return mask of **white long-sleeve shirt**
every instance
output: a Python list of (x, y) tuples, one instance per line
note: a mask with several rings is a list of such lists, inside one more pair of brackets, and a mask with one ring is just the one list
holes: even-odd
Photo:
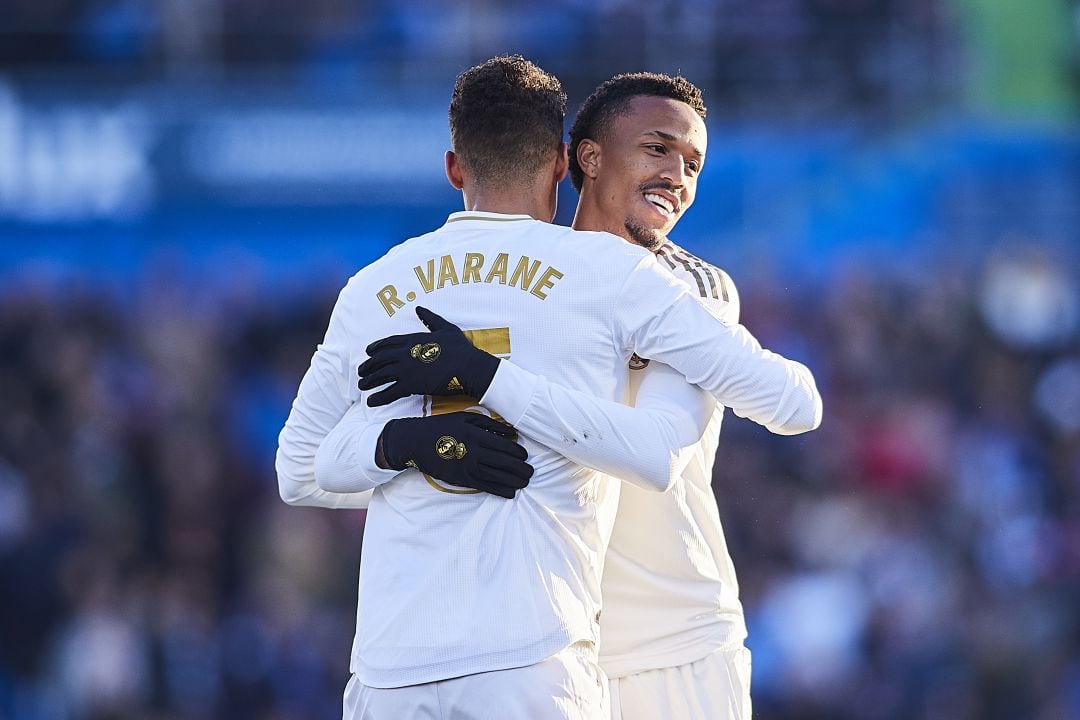
[[(806, 368), (761, 349), (745, 329), (718, 322), (644, 250), (602, 233), (581, 233), (518, 216), (457, 212), (437, 231), (405, 243), (356, 275), (341, 294), (324, 342), (316, 352), (281, 437), (278, 466), (282, 497), (314, 502), (342, 500), (334, 495), (318, 496), (309, 489), (313, 455), (334, 426), (350, 412), (370, 422), (440, 410), (412, 397), (379, 409), (364, 408), (354, 382), (363, 347), (381, 336), (422, 329), (407, 307), (423, 294), (424, 304), (467, 329), (489, 329), (480, 334), (537, 378), (506, 391), (504, 410), (488, 405), (520, 428), (537, 474), (513, 502), (489, 495), (451, 493), (412, 470), (394, 478), (354, 476), (329, 491), (360, 492), (373, 487), (365, 535), (352, 670), (369, 686), (399, 686), (538, 662), (575, 640), (598, 640), (599, 571), (617, 500), (617, 486), (601, 475), (530, 439), (525, 430), (529, 413), (544, 396), (545, 377), (571, 391), (588, 392), (610, 400), (624, 396), (631, 350), (665, 361), (740, 412), (765, 425), (811, 428), (820, 419), (820, 401)], [(574, 427), (566, 441), (595, 432), (593, 427)], [(485, 403), (500, 393), (494, 382)]]
[[(629, 408), (585, 395), (545, 392), (532, 404), (528, 433), (550, 447), (573, 453), (578, 461), (632, 481), (621, 488), (619, 507), (603, 568), (600, 661), (609, 678), (694, 662), (717, 649), (740, 646), (747, 633), (734, 569), (711, 484), (724, 406), (665, 364), (632, 359), (630, 364)], [(717, 317), (732, 325), (739, 321), (740, 301), (736, 286), (726, 273), (669, 242), (659, 253), (661, 264), (669, 268)], [(391, 477), (398, 471), (379, 469), (374, 460), (374, 449), (356, 441), (368, 426), (360, 405), (326, 437), (319, 455), (334, 455), (335, 461), (321, 463), (318, 472), (325, 482), (336, 486), (355, 467), (374, 476)], [(678, 457), (666, 488), (640, 469), (649, 463), (638, 449), (637, 437), (660, 436), (665, 447), (652, 464)], [(570, 434), (566, 428), (576, 428), (592, 411), (588, 424), (612, 431)], [(801, 428), (781, 427), (774, 429), (787, 435)], [(369, 493), (347, 497), (371, 497)]]
[[(703, 422), (699, 436), (685, 451), (685, 462), (670, 492), (658, 495), (628, 484), (622, 487), (616, 521), (607, 554), (602, 584), (603, 606), (600, 653), (601, 664), (609, 677), (616, 678), (648, 670), (678, 666), (701, 659), (716, 649), (738, 647), (746, 638), (746, 627), (734, 568), (721, 523), (717, 498), (712, 489), (713, 469), (725, 407), (700, 389), (692, 388), (697, 394), (698, 422)], [(740, 303), (737, 289), (728, 274), (669, 242), (659, 253), (660, 261), (689, 286), (717, 316), (732, 325), (739, 321)], [(632, 402), (649, 406), (665, 402), (651, 391), (659, 374), (669, 375), (674, 371), (656, 362), (631, 366), (630, 394)]]

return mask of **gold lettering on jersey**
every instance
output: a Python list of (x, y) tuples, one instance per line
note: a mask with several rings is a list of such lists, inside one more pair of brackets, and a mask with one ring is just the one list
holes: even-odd
[(508, 262), (508, 253), (499, 253), (492, 267), (485, 278), (484, 282), (490, 284), (496, 277), (501, 284), (505, 285), (507, 281), (506, 277)]
[(452, 256), (445, 255), (440, 258), (440, 268), (437, 288), (442, 289), (447, 281), (456, 286), (459, 282), (457, 272), (454, 266)]
[(517, 286), (527, 291), (540, 266), (540, 261), (530, 261), (529, 256), (522, 256), (518, 262), (510, 281), (511, 286)]
[(482, 266), (484, 262), (484, 256), (479, 253), (470, 253), (465, 253), (464, 262), (464, 266), (461, 277), (461, 283), (468, 283), (472, 282), (479, 283), (481, 282), (479, 270)]
[(393, 316), (397, 309), (404, 307), (405, 303), (398, 298), (396, 289), (394, 285), (387, 285), (376, 293), (378, 299), (384, 310), (388, 316)]
[(556, 269), (549, 266), (544, 272), (536, 284), (532, 288), (530, 292), (534, 295), (542, 300), (548, 298), (545, 290), (553, 287), (556, 280), (563, 278), (563, 273)]
[(416, 266), (414, 270), (426, 295), (434, 290), (435, 274), (435, 263), (434, 259), (428, 259), (426, 266), (426, 273), (422, 270), (420, 266)]
[[(541, 300), (546, 300), (550, 292), (564, 276), (563, 272), (551, 266), (545, 266), (543, 261), (523, 255), (512, 257), (506, 252), (497, 253), (489, 266), (487, 256), (478, 252), (467, 252), (460, 256), (448, 254), (428, 259), (412, 269), (424, 294), (460, 284), (499, 284), (516, 288)], [(416, 285), (413, 281), (403, 284), (387, 285), (376, 293), (379, 303), (388, 316), (392, 316), (401, 308), (417, 299)]]

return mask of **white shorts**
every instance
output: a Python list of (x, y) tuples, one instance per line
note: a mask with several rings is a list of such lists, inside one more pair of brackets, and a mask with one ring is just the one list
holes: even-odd
[(609, 720), (610, 705), (607, 695), (607, 679), (598, 665), (596, 652), (591, 642), (578, 642), (542, 662), (526, 667), (483, 673), (418, 685), (385, 689), (366, 686), (354, 675), (346, 687), (343, 703), (343, 720), (505, 720), (509, 718), (527, 718), (531, 720)]
[(612, 720), (655, 720), (660, 717), (669, 720), (747, 720), (751, 719), (750, 682), (751, 662), (749, 650), (743, 647), (732, 650), (719, 650), (698, 661), (680, 666), (642, 672), (611, 680), (610, 685)]

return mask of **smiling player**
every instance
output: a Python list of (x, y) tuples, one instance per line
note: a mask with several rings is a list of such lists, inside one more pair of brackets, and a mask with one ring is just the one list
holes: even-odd
[[(744, 720), (750, 717), (750, 652), (743, 646), (746, 630), (735, 574), (711, 484), (724, 406), (700, 392), (708, 423), (695, 443), (684, 451), (681, 480), (662, 496), (625, 483), (607, 556), (602, 587), (605, 619), (601, 631), (601, 663), (610, 680), (614, 720), (643, 720), (650, 718)], [(574, 226), (579, 229), (606, 230), (651, 250), (718, 317), (737, 324), (740, 310), (738, 293), (728, 274), (669, 242), (666, 237), (693, 202), (705, 151), (704, 105), (699, 90), (682, 77), (637, 73), (617, 76), (601, 85), (584, 103), (571, 130), (570, 176), (580, 195)], [(667, 371), (661, 364), (642, 361), (631, 364), (631, 399), (650, 383), (650, 375)]]

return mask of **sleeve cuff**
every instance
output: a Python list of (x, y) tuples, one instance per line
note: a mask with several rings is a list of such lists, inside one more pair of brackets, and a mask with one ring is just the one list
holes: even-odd
[(360, 469), (371, 487), (375, 487), (389, 481), (398, 475), (401, 471), (393, 469), (383, 469), (376, 462), (376, 454), (378, 439), (385, 425), (377, 423), (366, 428), (361, 434), (357, 441), (357, 450), (361, 459)]
[(375, 462), (375, 451), (379, 435), (384, 427), (383, 423), (363, 423), (364, 427), (358, 428), (359, 423), (346, 421), (340, 424), (325, 438), (316, 453), (314, 467), (316, 484), (324, 491), (336, 493), (351, 493), (367, 491), (394, 478), (399, 471), (382, 469)]
[(540, 380), (538, 376), (506, 360), (500, 360), (499, 366), (487, 391), (480, 401), (482, 405), (498, 414), (508, 423), (515, 425), (521, 420), (531, 403), (536, 387)]

